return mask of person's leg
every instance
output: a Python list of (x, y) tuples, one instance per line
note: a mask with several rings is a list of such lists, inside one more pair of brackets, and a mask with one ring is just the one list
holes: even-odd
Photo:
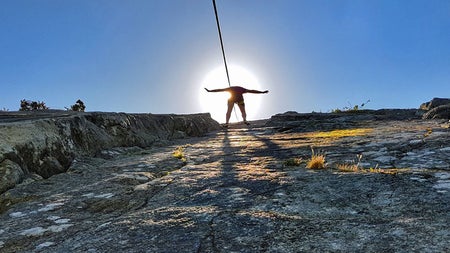
[(238, 105), (241, 112), (242, 116), (244, 122), (247, 123), (246, 117), (247, 115), (246, 116), (245, 104), (243, 103), (242, 103), (238, 104)]
[(228, 107), (226, 115), (226, 124), (228, 124), (230, 119), (233, 108), (234, 103), (232, 101), (228, 101)]

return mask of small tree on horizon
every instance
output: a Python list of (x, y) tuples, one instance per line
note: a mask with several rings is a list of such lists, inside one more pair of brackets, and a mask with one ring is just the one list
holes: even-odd
[(86, 107), (84, 104), (84, 102), (79, 99), (78, 99), (74, 105), (72, 105), (70, 109), (73, 111), (84, 112)]

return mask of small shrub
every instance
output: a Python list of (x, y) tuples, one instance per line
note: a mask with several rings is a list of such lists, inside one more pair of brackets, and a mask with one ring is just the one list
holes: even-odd
[(321, 154), (314, 154), (314, 150), (312, 150), (312, 154), (311, 158), (307, 163), (306, 168), (311, 169), (324, 169), (325, 167), (325, 155)]

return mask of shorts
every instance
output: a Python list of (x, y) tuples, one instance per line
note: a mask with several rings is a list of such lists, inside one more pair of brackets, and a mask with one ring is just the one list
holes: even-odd
[(245, 104), (244, 100), (234, 101), (230, 100), (227, 102), (235, 104), (242, 105), (244, 106)]

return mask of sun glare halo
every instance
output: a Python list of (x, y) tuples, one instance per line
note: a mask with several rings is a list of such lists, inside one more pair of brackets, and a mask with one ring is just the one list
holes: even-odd
[[(225, 69), (222, 65), (210, 71), (205, 77), (200, 87), (199, 100), (202, 110), (210, 113), (212, 118), (221, 123), (225, 123), (225, 116), (227, 108), (227, 101), (231, 94), (227, 92), (208, 92), (203, 88), (214, 89), (229, 87)], [(231, 86), (241, 86), (250, 89), (260, 90), (261, 88), (256, 77), (250, 72), (241, 66), (231, 65), (229, 68)], [(257, 94), (244, 94), (244, 97), (246, 106), (247, 120), (252, 120), (257, 116), (262, 97)], [(238, 116), (238, 120), (236, 120), (235, 112), (233, 112), (229, 122), (243, 121), (239, 108), (235, 105), (234, 110), (236, 110)]]

